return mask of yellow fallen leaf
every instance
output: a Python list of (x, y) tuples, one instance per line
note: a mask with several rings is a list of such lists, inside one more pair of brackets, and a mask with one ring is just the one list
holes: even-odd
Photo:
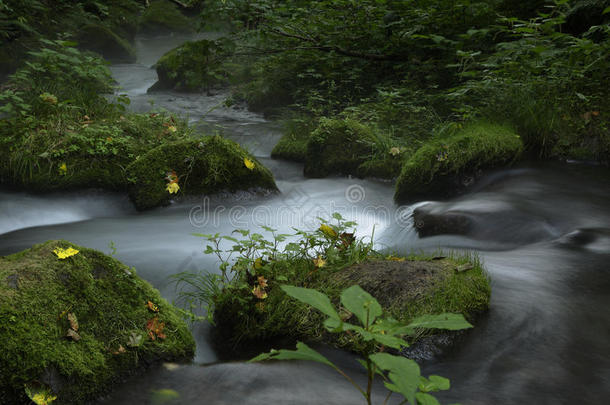
[(175, 133), (177, 131), (177, 127), (175, 126), (170, 126), (167, 128), (169, 132)]
[(159, 312), (159, 309), (157, 305), (156, 305), (151, 301), (147, 301), (147, 304), (146, 304), (149, 310), (156, 313), (157, 312)]
[(27, 396), (37, 405), (48, 405), (57, 399), (57, 396), (53, 393), (51, 389), (47, 387), (41, 386), (36, 387), (25, 385), (24, 387)]
[(60, 175), (66, 175), (67, 173), (67, 166), (65, 162), (60, 165), (58, 170)]
[(400, 150), (398, 147), (392, 147), (389, 151), (389, 152), (392, 156), (396, 156), (400, 154), (401, 151)]
[(166, 189), (170, 194), (174, 194), (178, 192), (180, 188), (178, 184), (176, 182), (172, 182), (167, 185)]
[(326, 224), (322, 224), (319, 229), (323, 234), (330, 238), (336, 238), (337, 236), (337, 234), (335, 230), (330, 226)]
[(249, 170), (253, 170), (255, 167), (255, 163), (249, 159), (248, 158), (244, 158), (244, 163), (245, 167), (249, 169)]
[(57, 248), (53, 250), (53, 251), (58, 258), (58, 259), (62, 260), (75, 255), (79, 253), (79, 251), (71, 247), (66, 249), (61, 248), (57, 247)]
[(253, 295), (254, 295), (259, 299), (265, 299), (267, 298), (267, 294), (265, 290), (259, 286), (255, 286), (252, 291)]
[(325, 266), (326, 265), (326, 261), (322, 258), (319, 256), (315, 259), (313, 259), (313, 262), (316, 268), (321, 268)]

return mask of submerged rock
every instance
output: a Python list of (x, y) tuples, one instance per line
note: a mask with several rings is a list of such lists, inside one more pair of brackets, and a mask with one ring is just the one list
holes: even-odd
[(176, 309), (161, 297), (158, 291), (120, 262), (95, 250), (84, 248), (65, 241), (49, 241), (16, 254), (0, 258), (0, 337), (2, 344), (0, 355), (0, 404), (29, 404), (25, 389), (44, 389), (57, 398), (57, 404), (84, 403), (111, 389), (114, 383), (160, 360), (188, 360), (193, 356), (195, 344), (188, 328)]

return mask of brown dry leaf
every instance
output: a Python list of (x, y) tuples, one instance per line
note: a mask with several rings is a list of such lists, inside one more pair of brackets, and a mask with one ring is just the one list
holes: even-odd
[(160, 322), (158, 318), (155, 317), (149, 320), (148, 320), (146, 328), (147, 328), (149, 337), (153, 340), (156, 340), (156, 338), (165, 339), (166, 335), (162, 332), (165, 326), (165, 322)]
[(264, 288), (268, 286), (267, 279), (264, 278), (264, 276), (258, 276), (258, 283), (261, 288)]
[(67, 318), (70, 324), (70, 328), (76, 332), (78, 331), (79, 327), (78, 321), (76, 316), (75, 314), (70, 312), (70, 313), (67, 314)]
[(80, 340), (81, 338), (79, 334), (75, 331), (72, 329), (68, 329), (66, 336), (67, 338), (71, 339), (76, 342)]

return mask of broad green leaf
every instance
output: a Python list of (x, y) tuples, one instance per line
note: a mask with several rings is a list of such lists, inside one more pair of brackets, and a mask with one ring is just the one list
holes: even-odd
[(330, 317), (340, 321), (339, 315), (331, 303), (329, 298), (324, 294), (314, 289), (286, 285), (282, 285), (281, 288), (290, 296), (298, 300), (310, 305)]
[(360, 321), (362, 325), (366, 327), (374, 322), (376, 318), (382, 314), (382, 308), (375, 298), (358, 286), (355, 285), (345, 290), (341, 293), (341, 302), (343, 306), (355, 315)]
[(369, 359), (372, 361), (381, 369), (389, 372), (388, 377), (390, 381), (385, 383), (386, 387), (391, 390), (402, 394), (411, 404), (415, 404), (415, 393), (417, 392), (420, 379), (420, 369), (416, 362), (401, 356), (396, 356), (386, 353), (377, 353), (369, 356)]
[(472, 328), (473, 326), (465, 320), (462, 314), (443, 313), (444, 314), (432, 315), (426, 315), (415, 318), (407, 327), (410, 328), (445, 329), (448, 330), (458, 330)]
[(418, 392), (416, 395), (417, 403), (419, 405), (440, 405), (440, 404), (436, 398), (431, 395), (427, 393)]
[(420, 391), (425, 392), (432, 392), (444, 390), (448, 390), (450, 387), (450, 380), (446, 378), (436, 375), (432, 375), (428, 377), (430, 378), (421, 377), (419, 387)]
[(256, 362), (268, 360), (307, 360), (325, 364), (335, 369), (338, 368), (325, 357), (302, 342), (297, 342), (296, 350), (272, 350), (268, 353), (261, 354), (248, 361), (251, 362)]

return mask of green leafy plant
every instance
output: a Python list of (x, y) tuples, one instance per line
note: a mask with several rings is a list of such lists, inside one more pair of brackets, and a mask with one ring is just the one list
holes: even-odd
[[(341, 307), (339, 311), (333, 306), (329, 297), (321, 292), (312, 289), (287, 285), (281, 285), (282, 290), (288, 295), (317, 309), (327, 317), (323, 324), (329, 332), (346, 334), (353, 338), (371, 343), (369, 350), (359, 362), (367, 371), (367, 387), (361, 387), (348, 375), (328, 359), (302, 342), (298, 342), (295, 350), (272, 350), (268, 353), (261, 354), (249, 361), (254, 362), (269, 360), (307, 360), (322, 363), (332, 368), (349, 381), (362, 395), (368, 404), (372, 404), (372, 389), (375, 376), (380, 374), (389, 393), (383, 404), (386, 404), (392, 393), (400, 393), (410, 404), (438, 404), (438, 401), (429, 393), (449, 389), (449, 379), (434, 375), (427, 377), (421, 376), (419, 367), (415, 361), (385, 351), (391, 349), (399, 351), (408, 345), (403, 336), (413, 335), (418, 328), (435, 329), (459, 330), (473, 327), (460, 314), (427, 315), (416, 318), (406, 325), (384, 315), (382, 308), (375, 298), (356, 285), (345, 289), (340, 295)], [(346, 322), (346, 316), (339, 315), (346, 312), (350, 314), (349, 318), (358, 322)]]

